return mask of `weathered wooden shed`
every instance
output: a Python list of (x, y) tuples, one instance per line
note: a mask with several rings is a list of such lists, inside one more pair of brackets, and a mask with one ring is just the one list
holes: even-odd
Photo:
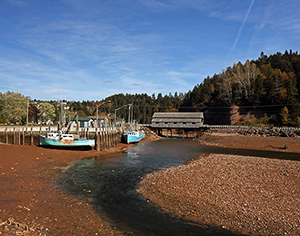
[(203, 125), (204, 121), (204, 117), (202, 112), (160, 112), (158, 113), (154, 113), (153, 117), (152, 118), (151, 126), (154, 128), (169, 129), (195, 129), (199, 128)]

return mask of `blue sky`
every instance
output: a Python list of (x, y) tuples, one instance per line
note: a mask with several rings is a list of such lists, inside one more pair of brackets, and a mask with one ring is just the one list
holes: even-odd
[(239, 61), (243, 63), (248, 59), (257, 59), (262, 51), (267, 55), (291, 50), (299, 52), (300, 40), (300, 0), (131, 0), (0, 0), (0, 92), (4, 93), (8, 90), (21, 93), (34, 99), (55, 100), (65, 97), (69, 100), (100, 100), (111, 95), (121, 93), (131, 93), (163, 94), (186, 92), (202, 82), (204, 78), (218, 74), (228, 67)]

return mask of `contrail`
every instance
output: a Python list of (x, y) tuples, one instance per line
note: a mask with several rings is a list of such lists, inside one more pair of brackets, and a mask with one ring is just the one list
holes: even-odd
[(244, 27), (245, 23), (247, 19), (251, 9), (254, 3), (254, 0), (252, 0), (252, 1), (245, 16), (242, 24), (239, 30), (236, 38), (232, 48), (231, 49), (228, 55), (229, 56), (235, 48), (238, 42), (242, 31)]

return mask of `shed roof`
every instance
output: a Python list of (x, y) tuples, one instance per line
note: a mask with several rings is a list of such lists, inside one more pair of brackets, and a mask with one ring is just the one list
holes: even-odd
[(179, 119), (181, 118), (185, 119), (192, 118), (203, 118), (203, 113), (201, 112), (158, 112), (153, 114), (153, 118), (160, 118), (164, 119), (165, 118), (175, 118)]
[(90, 121), (91, 119), (92, 118), (86, 117), (78, 117), (78, 121)]

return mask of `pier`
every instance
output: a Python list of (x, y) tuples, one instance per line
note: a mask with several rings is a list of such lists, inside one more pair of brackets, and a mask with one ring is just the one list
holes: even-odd
[[(28, 128), (20, 126), (0, 126), (0, 141), (1, 143), (17, 145), (34, 145), (39, 146), (39, 136), (48, 132), (57, 132), (57, 127), (51, 126), (52, 127), (38, 126), (33, 126)], [(115, 146), (120, 143), (123, 131), (122, 127), (107, 127), (103, 128), (79, 128), (77, 132), (76, 129), (70, 129), (70, 133), (77, 133), (82, 137), (89, 139), (95, 139), (95, 149), (99, 151), (102, 149), (109, 148)]]

